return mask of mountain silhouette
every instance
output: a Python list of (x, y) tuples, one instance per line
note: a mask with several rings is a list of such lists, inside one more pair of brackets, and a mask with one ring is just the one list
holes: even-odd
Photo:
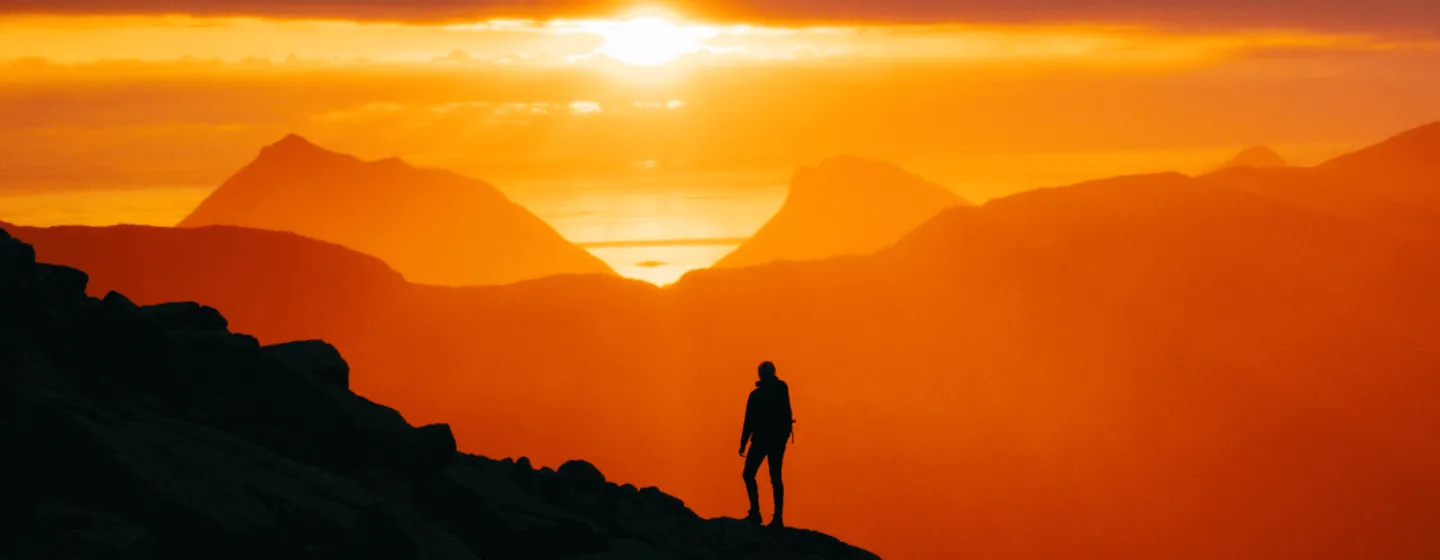
[(379, 257), (416, 283), (448, 285), (500, 284), (557, 274), (578, 273), (614, 273), (602, 261), (560, 236), (550, 226), (484, 182), (445, 171), (413, 167), (398, 158), (367, 162), (323, 149), (298, 136), (292, 135), (262, 149), (259, 156), (220, 186), (178, 225), (182, 227), (229, 225), (290, 232), (339, 244)]
[[(1423, 558), (1440, 550), (1440, 539), (1423, 536), (1425, 523), (1440, 519), (1440, 507), (1389, 494), (1396, 485), (1421, 496), (1440, 496), (1440, 486), (1422, 474), (1440, 463), (1440, 443), (1408, 426), (1440, 420), (1424, 396), (1440, 386), (1429, 372), (1440, 365), (1440, 349), (1428, 341), (1440, 324), (1440, 295), (1425, 286), (1440, 280), (1440, 251), (1359, 223), (1338, 219), (1258, 194), (1209, 186), (1179, 174), (1121, 178), (1024, 193), (971, 208), (949, 209), (892, 247), (870, 257), (692, 273), (671, 289), (687, 316), (700, 317), (692, 340), (705, 341), (696, 377), (721, 376), (736, 365), (730, 353), (773, 356), (777, 364), (798, 364), (809, 374), (790, 383), (823, 385), (824, 398), (797, 404), (801, 438), (822, 428), (840, 435), (823, 454), (857, 459), (826, 464), (850, 472), (883, 460), (899, 479), (831, 506), (886, 515), (940, 516), (948, 522), (906, 532), (908, 545), (881, 536), (897, 527), (833, 529), (888, 556), (1040, 558), (1213, 557), (1353, 558), (1380, 549), (1386, 557)], [(885, 450), (858, 454), (847, 445), (858, 438)], [(786, 481), (825, 476), (803, 467)], [(998, 536), (1019, 533), (1024, 543)]]
[[(824, 530), (893, 558), (1433, 558), (1440, 553), (1439, 412), (1433, 404), (1440, 347), (1431, 342), (1440, 325), (1440, 247), (1423, 224), (1425, 174), (1437, 164), (1427, 134), (1407, 134), (1314, 168), (1234, 169), (1192, 178), (1176, 173), (1119, 177), (1021, 193), (974, 207), (951, 207), (873, 254), (698, 271), (665, 288), (604, 276), (557, 276), (507, 285), (455, 288), (398, 283), (385, 271), (346, 277), (374, 260), (299, 237), (278, 237), (268, 251), (335, 251), (327, 281), (284, 289), (317, 290), (342, 286), (362, 303), (317, 324), (305, 306), (266, 304), (278, 295), (251, 287), (291, 259), (244, 253), (248, 266), (186, 265), (180, 258), (106, 243), (117, 228), (6, 228), (34, 243), (39, 258), (78, 267), (143, 303), (167, 302), (165, 282), (143, 274), (187, 274), (212, 294), (186, 293), (223, 311), (232, 328), (274, 343), (274, 331), (328, 340), (345, 355), (356, 392), (394, 406), (412, 423), (453, 425), (458, 448), (555, 464), (583, 455), (619, 480), (644, 480), (674, 492), (701, 513), (739, 515), (746, 505), (732, 445), (757, 361), (772, 360), (791, 388), (798, 440), (786, 456), (787, 522)], [(143, 228), (157, 238), (199, 236), (208, 229)], [(1396, 182), (1362, 180), (1365, 168)]]
[(1331, 215), (1361, 222), (1412, 239), (1440, 242), (1440, 123), (1433, 123), (1409, 130), (1372, 146), (1334, 158), (1312, 168), (1232, 169), (1201, 176), (1198, 180), (1213, 186), (1247, 190)]
[(1264, 146), (1255, 146), (1243, 150), (1231, 159), (1219, 166), (1215, 171), (1238, 168), (1258, 168), (1258, 169), (1287, 167), (1288, 163), (1278, 154), (1268, 147)]
[(89, 283), (90, 295), (99, 297), (118, 289), (142, 304), (157, 304), (169, 301), (204, 301), (226, 311), (231, 321), (261, 335), (264, 341), (277, 341), (320, 338), (346, 328), (363, 313), (389, 314), (384, 305), (412, 286), (381, 260), (345, 247), (289, 233), (228, 226), (210, 226), (179, 229), (129, 225), (103, 227), (61, 226), (42, 228), (16, 226), (0, 222), (0, 227), (19, 237), (34, 241), (43, 261), (77, 263), (95, 271)]
[(452, 429), (444, 423), (413, 427), (396, 411), (350, 393), (348, 363), (332, 346), (316, 340), (262, 346), (252, 337), (232, 332), (219, 311), (192, 302), (139, 306), (115, 291), (100, 299), (86, 297), (87, 274), (73, 268), (37, 263), (33, 249), (0, 231), (0, 412), (0, 441), (7, 453), (0, 549), (5, 558), (344, 558), (361, 560), (511, 558), (877, 558), (812, 530), (757, 528), (736, 519), (703, 520), (679, 500), (654, 488), (610, 483), (593, 464), (577, 460), (538, 469), (527, 458), (498, 460), (458, 453)]
[(715, 264), (714, 268), (734, 268), (781, 260), (811, 260), (843, 255), (867, 254), (887, 246), (944, 209), (968, 203), (947, 189), (908, 173), (896, 165), (846, 156), (828, 159), (816, 166), (800, 168), (792, 178), (787, 197), (781, 209), (748, 240)]
[(1440, 206), (1440, 147), (1440, 121), (1409, 130), (1374, 146), (1334, 158), (1317, 166), (1318, 171), (1338, 176), (1342, 180), (1369, 183), (1370, 190), (1408, 202), (1419, 202), (1434, 206)]
[(1376, 171), (1391, 167), (1407, 167), (1419, 164), (1428, 167), (1434, 167), (1433, 160), (1434, 151), (1440, 148), (1440, 122), (1433, 122), (1407, 130), (1384, 141), (1357, 151), (1338, 156), (1320, 165), (1321, 168), (1359, 168), (1365, 170)]

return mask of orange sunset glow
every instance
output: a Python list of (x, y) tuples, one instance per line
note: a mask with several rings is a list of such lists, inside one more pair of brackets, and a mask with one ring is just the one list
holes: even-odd
[[(372, 405), (295, 405), (327, 390), (307, 388), (256, 409), (199, 397), (223, 369), (126, 401), (159, 417), (185, 410), (186, 438), (220, 430), (296, 462), (283, 483), (227, 480), (218, 455), (125, 451), (137, 421), (105, 401), (54, 437), (96, 437), (93, 480), (142, 481), (137, 469), (181, 457), (216, 477), (202, 484), (242, 513), (129, 510), (103, 492), (35, 490), (32, 525), (12, 549), (45, 559), (97, 523), (52, 513), (73, 510), (139, 535), (119, 549), (142, 559), (187, 550), (185, 516), (230, 529), (261, 518), (262, 532), (234, 529), (237, 544), (295, 537), (305, 551), (391, 550), (354, 536), (397, 528), (414, 547), (376, 558), (833, 558), (1433, 558), (1440, 554), (1439, 409), (1432, 405), (1440, 364), (1440, 116), (1440, 6), (1414, 2), (1166, 1), (793, 2), (697, 0), (642, 4), (581, 0), (526, 2), (20, 0), (0, 5), (0, 226), (44, 262), (82, 270), (88, 302), (14, 314), (21, 331), (115, 346), (177, 344), (176, 365), (213, 350), (218, 363), (286, 365), (334, 381), (336, 356), (297, 358), (289, 341), (322, 340), (343, 356), (343, 388), (396, 411), (412, 426), (447, 425), (461, 455), (428, 472), (410, 462), (354, 463), (369, 454), (270, 438), (285, 406), (356, 414)], [(0, 346), (56, 357), (0, 361), (0, 370), (84, 372), (55, 341)], [(174, 300), (210, 306), (225, 319), (193, 319), (240, 341), (226, 346), (176, 328)], [(378, 452), (430, 458), (428, 447), (389, 434)], [(96, 334), (124, 323), (110, 312), (150, 324), (113, 343)], [(52, 293), (0, 276), (30, 306)], [(741, 479), (759, 469), (759, 509)], [(308, 496), (277, 506), (282, 486)], [(40, 283), (79, 277), (43, 268)], [(634, 490), (650, 502), (607, 501)], [(191, 505), (167, 494), (143, 503)]]

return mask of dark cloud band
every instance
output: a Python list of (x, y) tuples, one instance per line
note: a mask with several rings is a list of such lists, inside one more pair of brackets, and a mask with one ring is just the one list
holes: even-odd
[[(918, 23), (970, 21), (1017, 23), (1048, 22), (1130, 22), (1189, 28), (1290, 28), (1398, 32), (1429, 35), (1440, 29), (1440, 2), (1433, 0), (1217, 0), (1201, 2), (1186, 0), (904, 0), (677, 0), (663, 3), (682, 15), (705, 19), (750, 21), (760, 23), (823, 23), (868, 22)], [(297, 2), (274, 0), (13, 0), (0, 3), (0, 13), (105, 14), (151, 14), (164, 13), (218, 16), (306, 17), (427, 22), (471, 20), (501, 17), (536, 18), (614, 16), (631, 10), (636, 2), (624, 0), (380, 0), (302, 0)]]

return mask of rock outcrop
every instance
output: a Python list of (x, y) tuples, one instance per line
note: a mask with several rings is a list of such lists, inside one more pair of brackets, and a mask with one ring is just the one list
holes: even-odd
[(313, 340), (262, 347), (253, 337), (231, 332), (218, 311), (194, 302), (139, 306), (115, 291), (100, 299), (85, 296), (86, 274), (73, 268), (37, 263), (33, 249), (0, 230), (0, 440), (9, 474), (0, 480), (0, 558), (298, 558), (403, 560), (441, 558), (874, 558), (870, 554), (818, 533), (789, 529), (771, 531), (732, 520), (704, 520), (660, 490), (609, 483), (597, 468), (580, 460), (537, 470), (526, 459), (501, 461), (457, 453), (453, 433), (444, 423), (413, 428), (395, 411), (349, 392), (346, 361), (328, 344)]

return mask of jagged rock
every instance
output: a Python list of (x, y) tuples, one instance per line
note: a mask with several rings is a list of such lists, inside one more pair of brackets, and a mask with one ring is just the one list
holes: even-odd
[(263, 353), (297, 370), (342, 389), (349, 388), (349, 366), (337, 350), (331, 345), (323, 341), (315, 340), (289, 342), (266, 346), (261, 349)]
[(447, 468), (416, 487), (416, 500), (422, 510), (449, 521), (444, 527), (482, 557), (500, 559), (559, 558), (604, 550), (607, 534), (589, 520), (536, 499), (530, 492), (509, 484), (496, 484), (499, 480), (484, 474), (503, 472), (505, 465), (493, 463), (468, 468), (455, 465)]
[(514, 464), (509, 473), (509, 479), (511, 483), (527, 491), (534, 492), (536, 488), (535, 477), (535, 472), (528, 457), (521, 456)]
[(140, 308), (124, 295), (114, 291), (109, 291), (102, 300), (105, 305), (112, 309), (131, 314), (138, 313)]
[(344, 409), (347, 420), (354, 429), (369, 439), (377, 441), (386, 441), (394, 435), (413, 429), (398, 411), (347, 392), (339, 398), (332, 397), (337, 405)]
[(571, 460), (561, 465), (557, 472), (562, 481), (568, 486), (579, 491), (590, 492), (595, 492), (603, 488), (606, 480), (602, 473), (594, 466), (585, 460)]
[(396, 435), (388, 447), (385, 456), (389, 458), (395, 467), (412, 472), (426, 472), (436, 470), (454, 462), (457, 452), (455, 440), (448, 424), (431, 424)]
[(0, 240), (0, 265), (17, 268), (28, 267), (36, 262), (35, 252), (32, 246), (18, 242), (11, 242), (12, 238), (7, 231)]
[(39, 271), (41, 276), (45, 279), (45, 283), (62, 294), (69, 296), (84, 296), (90, 278), (85, 272), (63, 265), (42, 264)]
[(680, 515), (693, 516), (694, 514), (686, 507), (681, 499), (661, 492), (658, 488), (653, 486), (642, 488), (637, 495), (653, 511), (661, 512), (670, 515)]
[(236, 343), (241, 345), (253, 348), (259, 348), (260, 346), (259, 340), (255, 337), (251, 335), (240, 333), (231, 333), (230, 336), (231, 340)]
[(192, 302), (174, 302), (141, 307), (141, 312), (167, 329), (172, 330), (217, 331), (227, 331), (228, 322), (218, 310)]

